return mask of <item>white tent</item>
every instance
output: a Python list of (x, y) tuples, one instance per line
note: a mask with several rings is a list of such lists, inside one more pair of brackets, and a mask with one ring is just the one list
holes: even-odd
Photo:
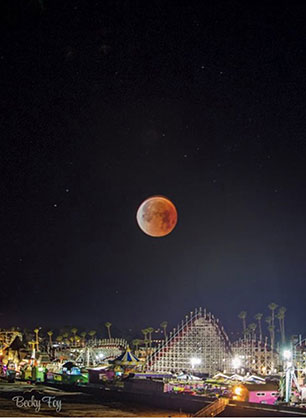
[(244, 380), (243, 376), (236, 374), (234, 374), (228, 379), (233, 380), (237, 380), (242, 381)]
[(202, 379), (196, 376), (194, 376), (190, 374), (183, 374), (185, 373), (182, 374), (177, 376), (177, 379), (180, 380), (196, 381), (200, 381)]
[(214, 376), (213, 375), (213, 379), (223, 378), (226, 379), (230, 379), (230, 376), (228, 376), (220, 372), (221, 373), (219, 373)]
[(261, 383), (259, 382), (265, 383), (265, 379), (255, 375), (250, 375), (252, 376), (246, 376), (244, 379), (245, 382), (256, 382)]

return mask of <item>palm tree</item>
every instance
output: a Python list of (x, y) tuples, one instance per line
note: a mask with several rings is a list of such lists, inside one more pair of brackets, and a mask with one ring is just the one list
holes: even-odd
[(147, 340), (148, 330), (146, 329), (142, 329), (141, 333), (142, 332), (144, 336), (144, 340), (146, 348), (146, 354), (148, 350), (147, 344), (148, 346), (148, 338)]
[(274, 341), (274, 328), (276, 328), (272, 325), (269, 325), (268, 328), (270, 334), (271, 346), (271, 354), (273, 357)]
[(149, 347), (152, 348), (152, 333), (154, 332), (154, 328), (150, 327), (147, 328), (147, 329), (149, 336)]
[(64, 332), (62, 336), (63, 336), (63, 339), (66, 344), (67, 344), (67, 341), (69, 344), (68, 336), (69, 336), (68, 332)]
[(284, 320), (285, 322), (285, 314), (287, 309), (284, 307), (280, 307), (279, 310), (278, 315), (280, 315), (280, 326), (281, 336), (282, 344), (285, 344), (285, 325)]
[(249, 330), (248, 325), (245, 329), (244, 331), (243, 329), (243, 338), (246, 339), (248, 338), (249, 334)]
[(110, 329), (112, 325), (112, 323), (108, 322), (106, 322), (105, 325), (106, 329), (107, 327), (108, 334), (108, 338), (111, 339), (111, 334)]
[(259, 338), (261, 342), (262, 340), (262, 329), (261, 322), (263, 315), (262, 313), (257, 313), (254, 318), (258, 321), (259, 334)]
[(245, 311), (241, 311), (238, 316), (241, 320), (242, 318), (243, 332), (244, 334), (246, 330), (246, 320), (247, 312)]
[(73, 335), (73, 340), (75, 344), (75, 339), (78, 329), (77, 328), (73, 328), (72, 327), (71, 332)]
[(39, 330), (39, 328), (35, 328), (34, 330), (36, 342), (35, 341), (36, 345), (36, 350), (39, 351), (39, 336), (38, 336), (40, 328)]
[(275, 311), (278, 306), (278, 305), (274, 303), (270, 303), (268, 306), (271, 311), (272, 315), (272, 319), (271, 323), (273, 327), (274, 325), (274, 323)]
[(271, 345), (273, 351), (275, 339), (275, 326), (274, 322), (275, 316), (275, 311), (278, 306), (278, 305), (272, 302), (268, 306), (271, 311), (272, 315), (271, 326), (273, 327), (272, 338)]
[(167, 337), (167, 329), (168, 323), (167, 321), (163, 321), (160, 325), (161, 328), (163, 328), (164, 337), (165, 341)]
[(63, 340), (63, 336), (62, 335), (58, 335), (60, 336), (57, 336), (56, 340), (59, 344), (60, 342), (61, 351), (62, 349), (62, 345), (61, 344)]
[(96, 335), (96, 331), (94, 330), (92, 330), (88, 332), (89, 336), (91, 336), (92, 340), (95, 335)]
[(141, 340), (139, 339), (134, 339), (132, 342), (133, 346), (135, 347), (135, 351), (138, 351), (139, 346), (141, 342)]
[(51, 348), (52, 346), (52, 339), (53, 331), (48, 331), (47, 334), (49, 337), (49, 344)]
[(250, 326), (249, 327), (252, 337), (253, 341), (254, 340), (256, 336), (255, 331), (257, 327), (256, 323), (252, 323), (248, 325)]
[(270, 335), (270, 342), (272, 348), (273, 338), (273, 336), (271, 339), (271, 335), (272, 329), (270, 328), (272, 324), (272, 317), (269, 316), (265, 318), (265, 322), (267, 323), (267, 327)]
[(87, 333), (88, 332), (82, 331), (84, 332), (80, 332), (82, 333), (80, 334), (82, 338), (83, 344), (85, 345), (86, 338), (85, 340)]
[(142, 329), (141, 331), (144, 336), (145, 340), (147, 339), (148, 330), (146, 329)]

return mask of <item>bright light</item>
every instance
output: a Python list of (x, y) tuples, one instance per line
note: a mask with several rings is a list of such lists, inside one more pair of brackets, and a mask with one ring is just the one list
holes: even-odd
[(234, 359), (233, 357), (232, 364), (234, 369), (238, 369), (241, 365), (241, 361), (239, 357), (235, 357)]
[(100, 360), (101, 359), (105, 356), (101, 353), (99, 355)]
[(195, 365), (197, 365), (201, 364), (201, 359), (197, 358), (192, 358), (191, 357), (190, 362), (192, 366), (193, 369)]
[(238, 386), (237, 385), (234, 389), (234, 394), (238, 396), (241, 396), (242, 394), (242, 388)]
[(283, 355), (284, 359), (286, 360), (290, 360), (292, 356), (292, 354), (290, 350), (284, 350)]

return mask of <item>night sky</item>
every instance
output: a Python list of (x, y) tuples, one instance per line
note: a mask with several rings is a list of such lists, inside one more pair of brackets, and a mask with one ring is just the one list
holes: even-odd
[[(272, 2), (219, 1), (151, 2), (67, 0), (63, 1), (11, 0), (3, 3), (2, 17), (4, 26), (0, 59), (1, 81), (1, 261), (0, 326), (60, 326), (66, 324), (94, 328), (109, 320), (119, 330), (157, 327), (164, 319), (173, 327), (195, 306), (205, 307), (219, 317), (229, 334), (242, 328), (237, 316), (242, 309), (248, 312), (248, 323), (258, 311), (268, 316), (267, 304), (273, 302), (287, 307), (286, 324), (288, 334), (305, 334), (306, 262), (306, 141), (305, 11), (299, 2), (276, 3)], [(155, 194), (168, 196), (176, 206), (179, 218), (175, 231), (163, 238), (150, 238), (136, 224), (136, 210), (143, 200)]]

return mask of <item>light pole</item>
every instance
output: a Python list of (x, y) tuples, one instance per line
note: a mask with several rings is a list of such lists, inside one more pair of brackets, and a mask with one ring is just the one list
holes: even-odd
[(242, 364), (241, 359), (237, 356), (233, 358), (232, 361), (232, 365), (234, 369), (235, 373), (236, 373), (239, 368), (240, 368)]
[(200, 358), (196, 358), (194, 357), (190, 359), (190, 362), (191, 364), (193, 370), (195, 366), (201, 364), (201, 360)]
[(287, 404), (290, 400), (291, 396), (292, 380), (293, 380), (294, 369), (292, 361), (292, 352), (289, 350), (285, 350), (283, 353), (283, 357), (285, 361), (285, 401)]

